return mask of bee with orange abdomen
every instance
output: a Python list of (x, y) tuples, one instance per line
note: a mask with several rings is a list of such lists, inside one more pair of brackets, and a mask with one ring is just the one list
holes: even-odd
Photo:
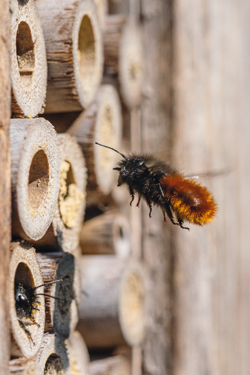
[(111, 147), (96, 142), (96, 144), (110, 149), (120, 154), (123, 158), (114, 169), (119, 171), (118, 186), (120, 186), (125, 182), (128, 186), (132, 198), (130, 204), (132, 204), (136, 191), (139, 196), (137, 204), (138, 207), (141, 199), (144, 198), (149, 207), (149, 215), (151, 218), (152, 206), (153, 204), (161, 207), (165, 221), (167, 216), (174, 225), (178, 225), (184, 229), (190, 229), (182, 225), (186, 221), (195, 224), (202, 225), (212, 221), (216, 214), (217, 206), (211, 193), (204, 187), (189, 178), (185, 178), (182, 174), (168, 165), (152, 156), (146, 156), (132, 155), (128, 157)]

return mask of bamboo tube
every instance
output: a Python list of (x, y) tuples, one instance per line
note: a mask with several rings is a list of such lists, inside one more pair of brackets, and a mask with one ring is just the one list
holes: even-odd
[(103, 33), (104, 53), (104, 75), (115, 78), (118, 77), (118, 85), (121, 96), (126, 106), (130, 109), (138, 106), (141, 101), (141, 96), (143, 73), (143, 59), (141, 33), (139, 26), (133, 21), (127, 21), (127, 17), (120, 15), (107, 16)]
[(101, 28), (103, 28), (105, 24), (105, 21), (108, 9), (108, 4), (107, 0), (94, 0), (95, 4), (96, 4), (98, 17)]
[(47, 81), (47, 68), (45, 44), (42, 28), (33, 0), (25, 1), (12, 0), (10, 5), (11, 9), (11, 54), (10, 52), (11, 64), (12, 103), (11, 108), (14, 117), (34, 117), (43, 112), (44, 110)]
[(60, 300), (48, 297), (45, 297), (46, 314), (45, 332), (55, 333), (63, 339), (68, 338), (71, 332), (73, 332), (76, 326), (78, 319), (78, 309), (81, 291), (80, 288), (80, 280), (79, 269), (72, 254), (68, 253), (60, 253), (38, 253), (37, 257), (41, 270), (43, 276), (44, 282), (48, 282), (56, 280), (62, 279), (63, 281), (45, 287), (45, 293), (52, 296), (59, 298)]
[(80, 147), (77, 143), (76, 139), (68, 134), (59, 134), (57, 138), (58, 140), (60, 155), (60, 182), (59, 195), (51, 225), (45, 235), (37, 244), (40, 246), (53, 247), (55, 248), (59, 246), (63, 251), (69, 252), (73, 252), (79, 244), (79, 236), (84, 215), (86, 196), (87, 171), (85, 165), (85, 161)]
[(60, 338), (55, 335), (45, 334), (43, 340), (41, 347), (35, 359), (36, 363), (37, 375), (61, 374), (66, 375), (71, 375), (70, 371), (69, 360), (68, 356), (67, 351), (63, 342)]
[(125, 216), (117, 212), (108, 212), (87, 221), (82, 226), (80, 237), (80, 246), (83, 254), (115, 254), (122, 257), (125, 257), (129, 255), (131, 250), (130, 245), (130, 230), (128, 221)]
[[(43, 336), (45, 321), (45, 307), (44, 296), (40, 295), (37, 295), (37, 304), (33, 304), (33, 307), (39, 308), (39, 310), (33, 310), (33, 317), (36, 324), (27, 317), (21, 316), (18, 313), (16, 306), (16, 299), (15, 295), (16, 291), (16, 285), (20, 284), (29, 288), (33, 288), (43, 284), (43, 280), (40, 268), (36, 256), (35, 249), (30, 245), (24, 242), (20, 242), (12, 243), (11, 247), (12, 253), (10, 263), (10, 315), (12, 334), (12, 343), (11, 354), (14, 356), (18, 356), (22, 355), (28, 358), (34, 357), (41, 345)], [(42, 286), (37, 293), (43, 293), (44, 288)], [(23, 325), (17, 320), (20, 319)], [(26, 328), (29, 332), (24, 332)]]
[(38, 375), (36, 368), (36, 364), (35, 364), (34, 360), (29, 359), (25, 358), (17, 358), (9, 361), (9, 374), (12, 375)]
[(120, 355), (116, 355), (116, 356), (105, 358), (106, 359), (97, 360), (90, 362), (89, 369), (89, 374), (92, 375), (115, 375), (113, 374), (120, 375), (132, 375), (131, 367), (131, 363), (127, 356)]
[(87, 348), (85, 343), (80, 333), (76, 331), (74, 331), (66, 342), (66, 346), (68, 351), (70, 365), (71, 375), (88, 375), (89, 373), (89, 356)]
[(133, 261), (129, 261), (110, 255), (100, 256), (95, 255), (93, 256), (82, 256), (79, 262), (81, 269), (81, 288), (88, 293), (87, 303), (83, 298), (80, 307), (78, 329), (83, 336), (88, 347), (92, 348), (97, 347), (112, 347), (121, 344), (127, 344), (131, 346), (141, 343), (144, 335), (145, 327), (145, 278), (140, 265)]
[(48, 85), (46, 105), (45, 111), (49, 113), (54, 112), (68, 112), (80, 110), (87, 107), (93, 99), (102, 77), (103, 67), (103, 54), (102, 37), (98, 22), (97, 10), (94, 3), (90, 0), (38, 0), (36, 3), (39, 16), (41, 20), (45, 38), (48, 66)]
[(86, 161), (88, 171), (87, 198), (87, 204), (98, 202), (100, 196), (109, 194), (113, 186), (114, 180), (116, 176), (115, 172), (113, 168), (116, 164), (118, 157), (116, 153), (112, 151), (94, 144), (96, 140), (119, 150), (121, 139), (121, 109), (118, 95), (114, 87), (110, 85), (102, 85), (99, 90), (96, 98), (88, 110), (82, 113), (68, 130), (68, 132), (76, 137), (78, 142), (82, 148)]
[(21, 237), (30, 241), (40, 239), (46, 232), (52, 220), (59, 190), (60, 168), (60, 158), (55, 130), (51, 124), (42, 118), (35, 119), (17, 119), (11, 120), (10, 131), (12, 187), (12, 231), (13, 237)]

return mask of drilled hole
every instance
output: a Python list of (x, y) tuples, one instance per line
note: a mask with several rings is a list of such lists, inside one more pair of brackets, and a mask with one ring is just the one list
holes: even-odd
[(29, 26), (26, 22), (22, 21), (18, 27), (16, 38), (16, 43), (17, 59), (20, 76), (23, 83), (27, 85), (31, 84), (32, 76), (34, 71), (35, 63), (34, 44), (32, 38), (31, 32)]
[(32, 288), (36, 285), (34, 285), (34, 280), (31, 272), (28, 266), (24, 263), (19, 263), (17, 268), (16, 270), (15, 279), (15, 283), (20, 283), (31, 288)]
[(42, 204), (45, 199), (47, 193), (49, 181), (49, 167), (47, 157), (43, 150), (40, 150), (34, 155), (30, 169), (29, 173), (28, 194), (30, 204), (33, 210), (37, 210)]
[(88, 86), (91, 86), (92, 82), (92, 78), (94, 73), (95, 67), (95, 61), (96, 57), (95, 48), (95, 39), (93, 30), (91, 22), (89, 17), (86, 14), (82, 19), (79, 31), (78, 40), (78, 60), (80, 76), (82, 83), (84, 87), (84, 90), (88, 91)]

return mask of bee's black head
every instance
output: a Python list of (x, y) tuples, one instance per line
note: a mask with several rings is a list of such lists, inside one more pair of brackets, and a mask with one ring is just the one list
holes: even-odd
[(118, 186), (122, 185), (124, 183), (129, 183), (127, 184), (133, 183), (133, 181), (143, 176), (147, 168), (145, 164), (144, 158), (139, 156), (131, 156), (125, 160), (121, 160), (118, 165), (118, 167), (114, 168), (114, 170), (118, 170), (120, 173), (118, 180)]

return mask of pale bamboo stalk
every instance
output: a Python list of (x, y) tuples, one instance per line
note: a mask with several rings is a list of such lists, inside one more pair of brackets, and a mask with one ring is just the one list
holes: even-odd
[(41, 347), (35, 359), (37, 374), (39, 375), (52, 374), (56, 374), (71, 375), (70, 369), (69, 360), (66, 348), (62, 340), (58, 336), (51, 334), (44, 334), (43, 341)]
[(114, 151), (95, 145), (95, 141), (99, 142), (118, 149), (120, 148), (122, 126), (120, 101), (117, 92), (113, 86), (109, 85), (104, 85), (99, 88), (98, 93), (94, 101), (87, 111), (82, 113), (68, 130), (68, 133), (75, 136), (83, 151), (86, 161), (88, 172), (87, 197), (87, 204), (96, 203), (101, 196), (109, 194), (113, 186), (116, 175), (112, 168), (117, 164), (118, 156)]
[(131, 362), (127, 356), (121, 355), (115, 355), (115, 356), (97, 360), (90, 362), (89, 369), (89, 374), (92, 375), (111, 375), (115, 374), (128, 375), (132, 375), (131, 368)]
[[(24, 242), (20, 242), (12, 243), (11, 248), (12, 251), (10, 263), (10, 314), (12, 337), (12, 341), (11, 354), (15, 356), (20, 356), (21, 355), (31, 359), (38, 351), (42, 342), (45, 323), (45, 303), (43, 295), (38, 295), (37, 298), (39, 305), (35, 306), (40, 310), (34, 310), (34, 319), (37, 324), (32, 323), (28, 318), (19, 317), (30, 333), (30, 338), (27, 334), (19, 322), (16, 308), (15, 289), (15, 285), (20, 283), (25, 286), (32, 288), (43, 284), (43, 280), (40, 268), (36, 256), (35, 249), (30, 245)], [(39, 288), (39, 293), (44, 293), (44, 287)]]
[(10, 55), (11, 61), (12, 104), (11, 109), (14, 117), (34, 117), (43, 112), (44, 110), (47, 82), (47, 68), (45, 44), (41, 24), (36, 9), (35, 5), (33, 0), (23, 2), (16, 0), (12, 0), (10, 5), (11, 9), (11, 51)]
[(128, 221), (125, 216), (118, 212), (113, 212), (111, 211), (98, 216), (94, 218), (89, 220), (82, 225), (80, 236), (80, 246), (83, 254), (115, 254), (122, 257), (128, 257), (131, 251), (130, 236), (130, 229)]
[(88, 294), (87, 301), (82, 297), (80, 308), (78, 330), (83, 336), (87, 345), (92, 348), (97, 347), (111, 347), (124, 344), (132, 346), (141, 343), (143, 339), (145, 330), (145, 300), (146, 296), (145, 281), (145, 276), (140, 264), (130, 260), (125, 260), (112, 255), (95, 255), (91, 256), (82, 256), (79, 262), (81, 269), (81, 288)]
[(86, 199), (87, 172), (84, 157), (80, 147), (74, 137), (67, 134), (60, 134), (57, 136), (60, 154), (60, 183), (59, 194), (52, 222), (44, 237), (36, 244), (39, 246), (45, 246), (47, 250), (50, 246), (52, 248), (60, 247), (62, 251), (72, 252), (76, 249), (79, 243), (79, 236), (84, 215)]
[(59, 300), (45, 296), (46, 315), (45, 332), (55, 333), (63, 339), (68, 338), (71, 332), (73, 332), (76, 326), (78, 319), (78, 308), (81, 296), (80, 277), (78, 266), (73, 255), (69, 253), (58, 252), (54, 253), (38, 253), (37, 257), (41, 270), (44, 282), (48, 282), (62, 279), (63, 281), (45, 287), (45, 293), (53, 297), (59, 298)]
[(124, 103), (129, 109), (139, 106), (141, 102), (141, 97), (143, 74), (143, 55), (141, 35), (141, 30), (137, 23), (122, 15), (111, 15), (106, 18), (105, 26), (103, 32), (104, 54), (104, 75), (116, 79), (117, 76), (119, 91)]
[(11, 120), (10, 130), (12, 189), (12, 233), (14, 238), (21, 237), (30, 241), (40, 239), (46, 232), (52, 220), (59, 190), (60, 166), (60, 158), (57, 140), (56, 133), (52, 125), (47, 121), (41, 118), (35, 119), (17, 119)]
[(41, 21), (45, 38), (48, 66), (48, 85), (46, 105), (45, 111), (49, 113), (54, 112), (67, 112), (80, 110), (89, 106), (94, 97), (102, 77), (103, 67), (103, 54), (102, 37), (98, 20), (97, 10), (92, 0), (37, 0), (36, 4)]
[(66, 342), (67, 351), (68, 351), (70, 365), (71, 375), (89, 375), (89, 356), (87, 348), (83, 338), (79, 332), (78, 331), (74, 331)]

